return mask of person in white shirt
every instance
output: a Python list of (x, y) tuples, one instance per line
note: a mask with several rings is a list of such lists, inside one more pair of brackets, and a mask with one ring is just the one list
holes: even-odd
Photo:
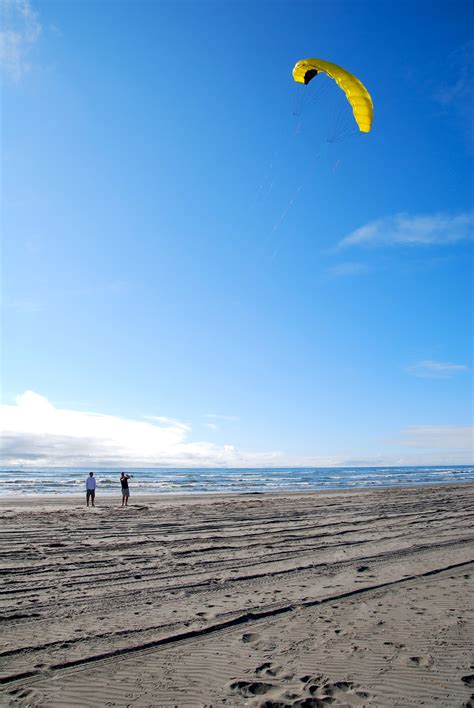
[(86, 499), (87, 507), (89, 507), (89, 500), (91, 500), (93, 508), (95, 505), (95, 498), (96, 480), (93, 475), (95, 474), (90, 471), (89, 476), (86, 480)]

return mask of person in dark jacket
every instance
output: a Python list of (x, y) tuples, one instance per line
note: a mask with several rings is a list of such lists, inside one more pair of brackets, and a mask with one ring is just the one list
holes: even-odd
[(132, 476), (122, 472), (120, 479), (122, 491), (122, 506), (128, 506), (128, 501), (130, 496), (130, 492), (129, 488), (128, 481)]

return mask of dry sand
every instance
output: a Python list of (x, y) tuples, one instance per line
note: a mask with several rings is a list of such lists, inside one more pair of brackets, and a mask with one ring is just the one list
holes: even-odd
[(98, 496), (96, 509), (85, 509), (82, 499), (1, 501), (1, 592), (1, 705), (20, 706), (300, 706), (473, 706), (474, 670), (471, 653), (473, 633), (473, 550), (474, 484), (446, 486), (329, 493), (259, 494), (182, 498), (132, 497), (129, 509), (118, 508), (117, 501)]

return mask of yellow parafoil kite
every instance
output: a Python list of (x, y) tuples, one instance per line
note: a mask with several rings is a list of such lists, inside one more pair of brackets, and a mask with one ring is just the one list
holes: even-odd
[(293, 70), (293, 77), (296, 82), (307, 84), (320, 72), (323, 72), (336, 81), (340, 88), (344, 91), (347, 98), (352, 107), (354, 117), (361, 132), (370, 132), (373, 115), (373, 105), (371, 97), (369, 93), (361, 81), (349, 72), (337, 65), (323, 60), (311, 58), (297, 62)]

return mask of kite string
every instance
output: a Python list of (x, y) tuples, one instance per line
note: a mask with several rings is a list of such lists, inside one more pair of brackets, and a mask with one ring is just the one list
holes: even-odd
[(306, 86), (298, 86), (297, 89), (301, 97), (297, 102), (296, 108), (293, 112), (293, 115), (300, 117), (313, 109), (315, 105), (321, 102), (324, 97), (326, 97), (331, 87), (329, 80), (325, 81), (323, 76), (318, 77)]
[[(287, 215), (297, 198), (304, 184), (300, 184), (290, 200), (284, 211), (282, 213), (278, 221), (274, 226), (271, 233), (275, 233), (284, 221)], [(271, 256), (271, 260), (274, 260), (285, 240), (284, 234), (277, 244), (276, 248)]]
[[(270, 237), (278, 231), (283, 223), (286, 219), (289, 212), (294, 204), (297, 200), (300, 193), (304, 186), (305, 182), (301, 182), (296, 189), (283, 211), (271, 230)], [(274, 260), (281, 248), (285, 240), (285, 234), (283, 234), (279, 240), (271, 256), (271, 260)], [(311, 157), (308, 163), (308, 168), (319, 159), (321, 153), (319, 153)]]
[(326, 141), (330, 143), (336, 143), (353, 135), (356, 131), (353, 114), (346, 102), (340, 103), (336, 96), (334, 96), (335, 102), (332, 111), (332, 123), (331, 128), (328, 132)]
[(293, 147), (295, 141), (299, 140), (302, 130), (304, 120), (301, 116), (295, 127), (291, 131), (286, 140), (283, 146), (279, 149), (274, 150), (273, 155), (262, 180), (255, 191), (254, 197), (251, 202), (248, 210), (251, 211), (257, 206), (260, 201), (264, 201), (269, 196), (273, 189), (274, 185), (278, 180), (278, 175), (275, 174), (276, 163), (282, 161), (286, 155)]
[[(251, 209), (257, 204), (260, 199), (264, 199), (270, 194), (278, 177), (271, 179), (271, 175), (275, 168), (275, 164), (280, 157), (283, 158), (297, 138), (302, 134), (304, 124), (315, 105), (319, 104), (332, 90), (332, 81), (322, 75), (317, 82), (313, 81), (309, 85), (304, 87), (298, 86), (299, 91), (298, 95), (302, 97), (298, 99), (299, 109), (292, 112), (293, 116), (299, 118), (294, 129), (290, 133), (283, 147), (278, 150), (275, 150), (265, 173), (262, 181), (256, 191), (254, 199), (251, 205)], [(265, 192), (268, 182), (268, 190)]]
[(270, 232), (273, 233), (280, 227), (286, 217), (294, 202), (302, 188), (303, 184), (300, 184), (295, 191), (275, 224)]

